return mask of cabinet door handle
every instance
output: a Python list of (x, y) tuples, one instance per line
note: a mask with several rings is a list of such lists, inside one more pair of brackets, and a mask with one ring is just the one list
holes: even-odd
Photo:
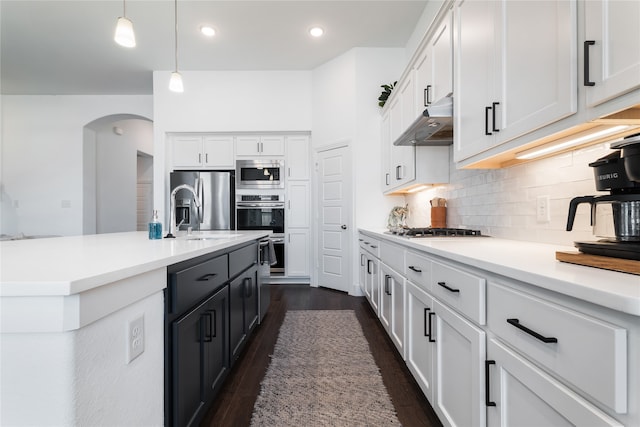
[(419, 273), (423, 272), (422, 271), (422, 270), (418, 268), (413, 266), (409, 266), (408, 268), (413, 271)]
[(424, 309), (424, 336), (426, 337), (430, 337), (430, 333), (428, 331), (428, 316), (430, 309), (426, 307)]
[(424, 90), (424, 106), (426, 107), (431, 104), (430, 95), (430, 90), (432, 86), (428, 84)]
[(492, 131), (497, 132), (499, 132), (499, 129), (496, 128), (496, 118), (497, 106), (501, 104), (498, 102), (493, 102), (492, 105), (492, 123)]
[(213, 315), (212, 313), (213, 321), (213, 325), (212, 329), (213, 333), (212, 337), (217, 337), (217, 321), (216, 310), (213, 310)]
[(589, 71), (590, 67), (590, 46), (595, 45), (595, 41), (591, 40), (586, 40), (588, 41), (584, 41), (584, 73), (583, 79), (584, 77), (584, 83), (583, 81), (584, 86), (595, 86), (595, 82), (590, 81)]
[(399, 166), (396, 166), (396, 180), (398, 180), (402, 179), (401, 174), (401, 165), (397, 165)]
[(372, 260), (367, 260), (367, 273), (371, 275), (372, 273), (371, 264), (372, 266)]
[(431, 309), (426, 309), (429, 311), (428, 318), (428, 332), (429, 342), (435, 342), (437, 341), (433, 338), (432, 331), (432, 316), (435, 316), (435, 312), (431, 311), (429, 310)]
[(526, 333), (545, 343), (556, 343), (558, 342), (557, 338), (553, 337), (546, 337), (528, 328), (520, 323), (519, 319), (515, 318), (507, 319), (507, 322), (512, 325)]
[[(212, 342), (211, 327), (211, 313), (207, 312), (201, 315), (200, 320), (200, 342)], [(207, 331), (207, 326), (209, 327), (209, 331)], [(207, 319), (208, 317), (208, 321), (206, 321)]]
[(384, 291), (386, 295), (390, 295), (389, 290), (388, 292), (389, 284), (389, 279), (392, 277), (388, 275), (385, 275), (384, 280)]
[(243, 279), (244, 293), (246, 298), (250, 298), (252, 295), (252, 278), (248, 277)]
[(493, 108), (489, 106), (486, 106), (485, 109), (485, 135), (489, 136), (493, 134), (490, 132), (489, 131), (489, 111)]
[(202, 161), (201, 157), (202, 159), (202, 156), (200, 152), (198, 155), (198, 163), (201, 163)]
[(496, 406), (496, 403), (490, 400), (490, 367), (491, 365), (495, 365), (496, 362), (492, 360), (485, 360), (485, 402), (486, 406)]
[(364, 254), (361, 254), (361, 266), (364, 266), (365, 264), (365, 258)]
[(206, 274), (197, 279), (197, 281), (206, 281), (210, 280), (218, 274), (216, 273), (208, 273), (210, 274)]
[(452, 288), (447, 285), (446, 286), (446, 282), (437, 282), (438, 285), (446, 289), (451, 292), (455, 293), (459, 293), (460, 291), (460, 289), (458, 289)]

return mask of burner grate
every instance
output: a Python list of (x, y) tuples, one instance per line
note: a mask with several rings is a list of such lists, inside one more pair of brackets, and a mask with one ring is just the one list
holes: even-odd
[(445, 237), (468, 236), (480, 236), (482, 235), (480, 230), (465, 229), (457, 228), (438, 228), (426, 227), (424, 228), (399, 228), (390, 230), (390, 234), (409, 237)]

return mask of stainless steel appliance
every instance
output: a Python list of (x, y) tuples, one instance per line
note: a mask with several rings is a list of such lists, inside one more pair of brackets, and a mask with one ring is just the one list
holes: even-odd
[(172, 190), (183, 184), (187, 184), (195, 188), (200, 207), (196, 205), (193, 195), (189, 191), (179, 190), (176, 194), (176, 206), (175, 211), (176, 223), (180, 225), (179, 230), (186, 230), (189, 226), (196, 230), (230, 230), (235, 229), (235, 171), (179, 171), (170, 173), (170, 185)]
[[(640, 157), (627, 153), (626, 159), (619, 149), (623, 147), (627, 149), (633, 145), (628, 143), (628, 139), (637, 138), (637, 135), (625, 138), (622, 144), (612, 144), (610, 147), (618, 150), (588, 165), (593, 168), (596, 185), (596, 189), (600, 191), (609, 191), (610, 195), (598, 196), (583, 196), (572, 199), (570, 203), (566, 231), (572, 230), (578, 204), (587, 203), (591, 205), (591, 223), (594, 235), (602, 239), (594, 242), (574, 242), (575, 246), (583, 253), (621, 258), (640, 260), (640, 179), (635, 180), (630, 177), (640, 178), (634, 175), (635, 162), (640, 162)], [(627, 168), (633, 173), (628, 175)], [(640, 144), (640, 138), (636, 143)]]
[(261, 159), (259, 160), (236, 160), (237, 189), (280, 189), (284, 188), (284, 181), (285, 177), (284, 170), (284, 160), (276, 160)]
[(284, 240), (285, 224), (285, 204), (280, 194), (238, 194), (236, 203), (237, 219), (237, 230), (269, 230), (272, 247), (271, 259), (277, 261), (274, 263), (270, 263), (270, 271), (271, 275), (285, 275), (285, 244)]

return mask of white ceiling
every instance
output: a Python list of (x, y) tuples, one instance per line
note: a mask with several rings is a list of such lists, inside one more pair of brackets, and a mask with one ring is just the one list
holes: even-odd
[[(0, 91), (4, 94), (152, 94), (152, 70), (174, 70), (174, 2), (170, 0), (126, 0), (127, 15), (133, 22), (138, 46), (130, 49), (119, 46), (112, 40), (116, 21), (123, 11), (123, 0), (0, 0), (1, 48)], [(236, 0), (232, 1), (178, 0), (178, 60), (180, 70), (310, 70), (354, 47), (404, 47), (408, 40), (428, 0), (320, 1), (254, 1)], [(202, 24), (211, 24), (219, 33), (209, 40), (198, 32)], [(312, 39), (306, 31), (315, 24), (325, 29), (325, 36), (320, 39)]]

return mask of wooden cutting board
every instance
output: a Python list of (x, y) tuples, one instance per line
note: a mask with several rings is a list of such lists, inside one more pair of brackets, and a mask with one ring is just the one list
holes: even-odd
[(593, 267), (616, 271), (633, 274), (640, 275), (640, 261), (586, 254), (579, 252), (570, 252), (556, 251), (556, 259), (562, 262), (564, 262)]

